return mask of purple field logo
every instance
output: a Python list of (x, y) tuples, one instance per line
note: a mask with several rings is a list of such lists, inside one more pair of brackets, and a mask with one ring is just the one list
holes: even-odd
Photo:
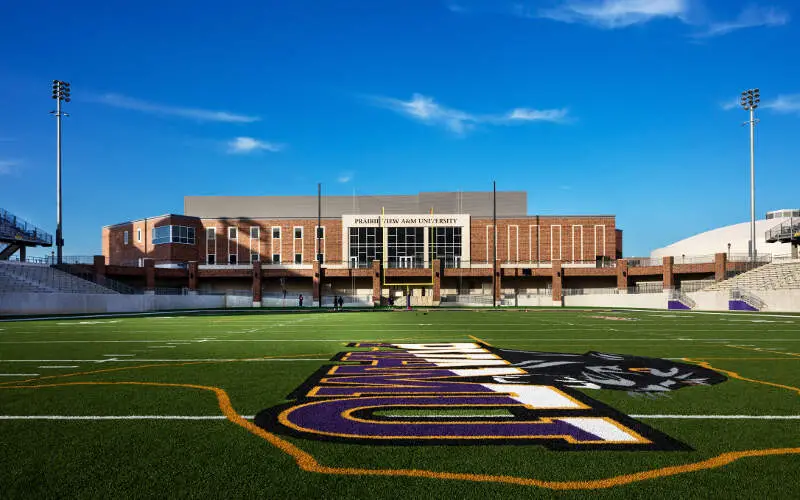
[(689, 450), (688, 446), (587, 396), (577, 389), (607, 389), (650, 394), (666, 392), (689, 386), (717, 384), (726, 380), (725, 376), (706, 368), (659, 359), (593, 352), (578, 354), (505, 350), (478, 343), (435, 343), (421, 344), (353, 343), (347, 346), (358, 349), (337, 354), (332, 360), (340, 363), (323, 367), (288, 397), (292, 402), (262, 411), (256, 418), (256, 424), (265, 429), (303, 438), (342, 441), (351, 443), (432, 445), (451, 444), (536, 444), (559, 450)]

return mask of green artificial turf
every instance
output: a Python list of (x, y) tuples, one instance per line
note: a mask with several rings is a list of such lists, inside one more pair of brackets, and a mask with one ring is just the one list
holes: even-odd
[[(730, 451), (800, 447), (800, 420), (651, 418), (655, 415), (697, 415), (800, 416), (800, 379), (800, 315), (668, 313), (663, 311), (518, 309), (502, 311), (483, 310), (187, 315), (134, 317), (60, 318), (44, 321), (0, 322), (0, 388), (0, 398), (0, 416), (223, 416), (213, 392), (185, 385), (215, 387), (226, 391), (237, 414), (251, 417), (266, 408), (286, 402), (286, 396), (352, 341), (382, 341), (404, 343), (484, 341), (500, 348), (581, 353), (590, 350), (644, 356), (702, 361), (747, 378), (784, 387), (733, 378), (714, 386), (687, 387), (660, 397), (635, 397), (621, 391), (584, 391), (588, 396), (609, 405), (690, 446), (694, 451), (552, 451), (537, 445), (381, 446), (321, 441), (281, 436), (326, 466), (368, 469), (404, 469), (541, 479), (549, 481), (586, 481), (702, 461)], [(559, 492), (537, 486), (432, 478), (328, 474), (301, 471), (293, 458), (260, 437), (225, 419), (183, 420), (35, 420), (0, 418), (0, 498), (141, 498), (145, 497), (318, 498), (498, 498), (502, 497), (719, 498), (792, 498), (799, 488), (800, 454), (745, 458), (723, 466), (602, 489)], [(391, 416), (424, 415), (420, 410), (390, 410)], [(172, 385), (78, 384), (85, 382), (123, 382)], [(508, 415), (505, 410), (480, 410), (485, 415)], [(456, 410), (452, 415), (479, 414), (471, 410)]]

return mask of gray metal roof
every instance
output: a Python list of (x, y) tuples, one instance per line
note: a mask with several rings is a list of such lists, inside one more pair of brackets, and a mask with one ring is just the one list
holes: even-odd
[[(463, 213), (478, 217), (492, 216), (492, 192), (422, 192), (416, 195), (398, 195), (322, 196), (322, 217), (340, 217), (344, 214), (380, 214), (382, 207), (387, 214), (410, 214), (429, 213), (431, 209), (436, 213), (445, 214), (454, 214)], [(316, 218), (318, 210), (318, 200), (316, 196), (184, 196), (184, 215), (206, 218)], [(527, 214), (527, 193), (523, 191), (497, 191), (497, 216), (519, 216)]]

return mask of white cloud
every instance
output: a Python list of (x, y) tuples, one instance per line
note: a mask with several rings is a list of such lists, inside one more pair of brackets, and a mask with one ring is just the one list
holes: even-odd
[(14, 169), (13, 167), (17, 166), (20, 162), (8, 160), (0, 160), (0, 175), (11, 175)]
[(724, 102), (720, 104), (720, 106), (723, 110), (728, 111), (736, 108), (740, 106), (740, 102), (738, 98), (734, 98), (732, 99)]
[(429, 125), (441, 126), (459, 135), (473, 129), (479, 124), (491, 124), (500, 125), (535, 121), (564, 122), (567, 114), (567, 109), (551, 109), (539, 110), (523, 108), (516, 108), (510, 112), (500, 115), (483, 115), (475, 114), (453, 108), (449, 108), (438, 103), (431, 97), (415, 93), (409, 101), (392, 98), (382, 97), (375, 98), (374, 102), (378, 105)]
[(251, 137), (236, 137), (228, 142), (228, 152), (232, 154), (246, 154), (258, 151), (263, 151), (276, 152), (281, 151), (284, 147), (283, 145), (259, 140)]
[(261, 117), (236, 114), (225, 111), (218, 111), (195, 108), (189, 108), (172, 106), (153, 103), (113, 93), (108, 93), (95, 97), (91, 98), (91, 100), (111, 106), (126, 109), (147, 113), (166, 116), (172, 116), (197, 120), (207, 122), (248, 123), (259, 121)]
[(609, 29), (621, 28), (637, 24), (645, 23), (656, 18), (670, 18), (683, 19), (687, 15), (689, 7), (689, 0), (567, 0), (557, 7), (549, 9), (543, 9), (533, 13), (527, 10), (517, 8), (517, 13), (527, 17), (541, 17), (569, 23), (583, 23)]
[(710, 23), (706, 29), (694, 35), (696, 37), (709, 37), (723, 35), (741, 29), (765, 26), (780, 26), (789, 23), (789, 15), (775, 8), (763, 8), (755, 6), (751, 6), (743, 10), (735, 20), (731, 21)]
[(800, 94), (790, 94), (786, 95), (780, 95), (773, 101), (769, 101), (762, 104), (762, 107), (774, 110), (775, 112), (782, 113), (796, 113), (800, 114)]
[(336, 179), (340, 183), (347, 183), (351, 181), (353, 177), (353, 176), (352, 172), (347, 172), (342, 174)]

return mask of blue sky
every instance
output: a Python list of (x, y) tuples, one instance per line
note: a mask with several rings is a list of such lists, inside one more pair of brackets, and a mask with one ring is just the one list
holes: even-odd
[(50, 80), (71, 81), (73, 97), (64, 126), (64, 229), (66, 255), (99, 254), (101, 226), (146, 216), (183, 212), (183, 195), (314, 195), (319, 181), (325, 194), (401, 194), (440, 190), (488, 190), (495, 179), (500, 190), (527, 190), (530, 214), (614, 214), (625, 233), (625, 256), (639, 255), (701, 231), (749, 219), (749, 146), (745, 112), (735, 105), (741, 90), (761, 88), (756, 163), (757, 212), (799, 206), (800, 67), (797, 63), (799, 5), (789, 0), (545, 0), (535, 1), (427, 0), (167, 2), (76, 2), (58, 10), (44, 0), (5, 3), (0, 29), (0, 206), (54, 233), (55, 227), (55, 123), (51, 115)]

